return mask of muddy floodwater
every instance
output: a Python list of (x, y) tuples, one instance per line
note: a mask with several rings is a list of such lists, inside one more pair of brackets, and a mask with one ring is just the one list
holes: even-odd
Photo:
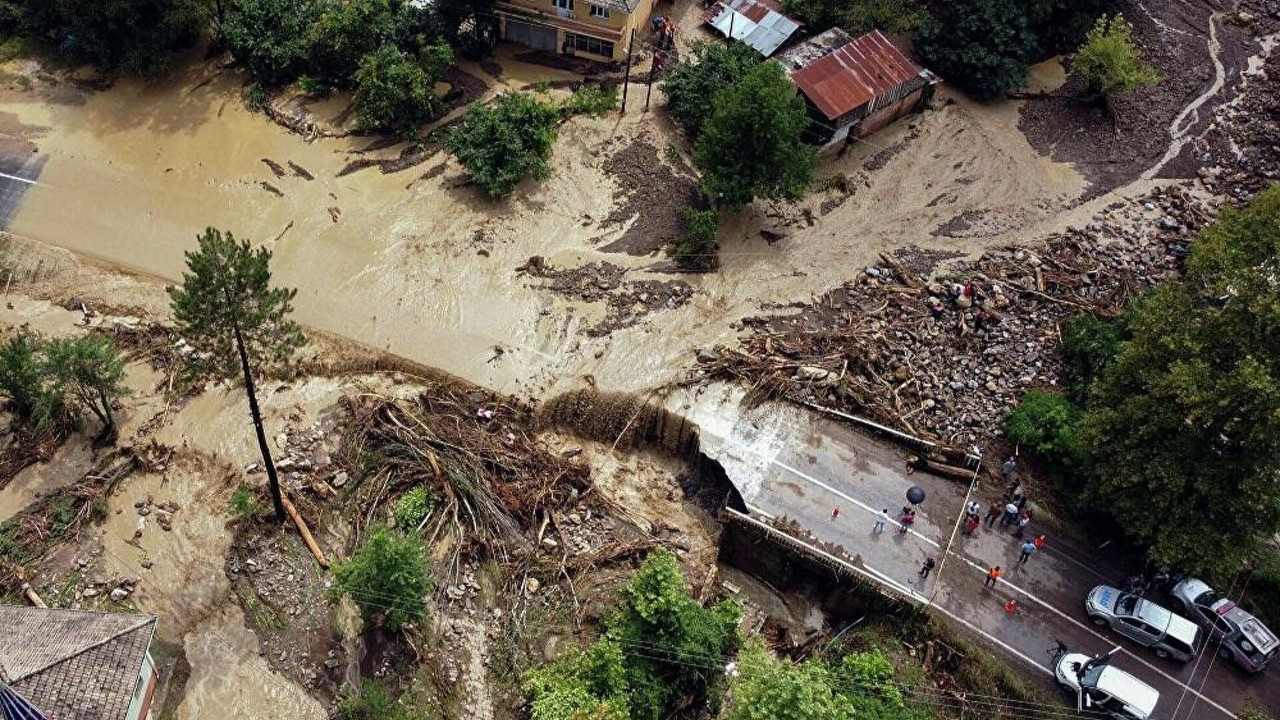
[[(581, 332), (603, 315), (603, 303), (565, 300), (515, 270), (534, 254), (561, 268), (602, 261), (624, 268), (630, 278), (671, 279), (642, 269), (663, 258), (600, 252), (627, 229), (608, 218), (618, 209), (619, 180), (601, 168), (607, 155), (637, 137), (668, 153), (682, 142), (663, 114), (632, 105), (625, 117), (576, 118), (561, 125), (548, 182), (523, 184), (509, 200), (491, 201), (481, 196), (446, 153), (438, 152), (413, 168), (384, 175), (377, 166), (338, 176), (352, 160), (395, 158), (401, 145), (363, 154), (378, 138), (357, 137), (306, 139), (249, 110), (241, 98), (243, 77), (212, 64), (189, 63), (164, 82), (119, 81), (107, 91), (9, 89), (0, 94), (5, 163), (36, 184), (7, 180), (1, 197), (10, 232), (170, 282), (177, 281), (199, 230), (212, 224), (271, 247), (278, 281), (298, 288), (297, 316), (305, 324), (437, 367), (497, 389), (535, 396), (580, 383), (588, 374), (602, 387), (639, 390), (669, 381), (692, 359), (692, 348), (733, 338), (732, 322), (757, 311), (761, 303), (805, 300), (859, 273), (880, 251), (910, 244), (969, 253), (1064, 222), (1084, 184), (1071, 167), (1037, 156), (1017, 129), (1016, 106), (986, 108), (948, 97), (933, 111), (896, 125), (821, 165), (819, 177), (846, 175), (846, 192), (819, 191), (798, 206), (761, 204), (726, 220), (722, 233), (723, 273), (689, 278), (693, 299), (610, 334), (589, 338)], [(508, 60), (502, 90), (540, 71)], [(341, 119), (343, 103), (330, 100), (312, 109), (319, 121)], [(478, 68), (468, 68), (486, 83), (497, 82)]]

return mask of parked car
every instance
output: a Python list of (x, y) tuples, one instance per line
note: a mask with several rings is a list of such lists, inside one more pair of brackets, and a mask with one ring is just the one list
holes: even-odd
[(1108, 627), (1144, 646), (1151, 647), (1159, 657), (1187, 661), (1198, 656), (1204, 644), (1204, 633), (1199, 626), (1140, 596), (1105, 585), (1094, 588), (1086, 598), (1085, 607), (1090, 620), (1099, 627)]
[(1081, 712), (1087, 711), (1096, 717), (1098, 713), (1104, 713), (1118, 720), (1149, 720), (1160, 696), (1158, 691), (1130, 674), (1109, 664), (1108, 657), (1093, 658), (1079, 653), (1066, 653), (1061, 656), (1055, 667), (1055, 676), (1059, 685), (1077, 696), (1077, 710)]
[(1221, 658), (1233, 661), (1249, 672), (1261, 672), (1280, 652), (1280, 639), (1262, 622), (1202, 581), (1194, 578), (1185, 578), (1176, 583), (1169, 591), (1171, 607), (1198, 623), (1207, 633), (1210, 639), (1219, 641), (1218, 652)]

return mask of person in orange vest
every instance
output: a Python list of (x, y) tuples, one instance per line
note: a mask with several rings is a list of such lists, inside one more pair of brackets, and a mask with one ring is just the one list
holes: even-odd
[(988, 570), (986, 579), (984, 582), (984, 587), (994, 587), (998, 579), (1002, 576), (1002, 572), (1000, 566), (995, 566)]
[(1016, 613), (1017, 609), (1016, 601), (1011, 597), (1004, 605), (1004, 609), (1007, 615), (1012, 616)]

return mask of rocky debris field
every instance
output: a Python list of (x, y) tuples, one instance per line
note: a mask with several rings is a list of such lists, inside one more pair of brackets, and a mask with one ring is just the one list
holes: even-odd
[(585, 332), (592, 337), (607, 335), (618, 329), (635, 325), (647, 315), (664, 310), (674, 309), (688, 302), (693, 297), (693, 288), (687, 282), (676, 280), (625, 280), (627, 269), (605, 262), (594, 262), (578, 267), (561, 269), (550, 267), (542, 256), (533, 256), (516, 270), (532, 276), (547, 279), (544, 288), (562, 296), (586, 302), (605, 302), (607, 308), (605, 317)]
[[(786, 397), (866, 416), (954, 446), (986, 445), (998, 432), (998, 421), (1028, 389), (1057, 385), (1060, 369), (1056, 354), (1061, 321), (1085, 312), (1109, 317), (1156, 283), (1177, 273), (1194, 231), (1211, 218), (1204, 204), (1179, 185), (1131, 202), (1116, 202), (1095, 216), (1089, 226), (1056, 236), (1039, 248), (1006, 247), (989, 251), (975, 261), (956, 264), (931, 281), (927, 267), (940, 258), (916, 250), (884, 257), (881, 264), (865, 268), (865, 274), (809, 303), (744, 320), (746, 334), (739, 347), (699, 351), (694, 380), (733, 379), (749, 384), (756, 396)], [(950, 293), (970, 282), (971, 296), (949, 300)]]
[(602, 167), (617, 182), (618, 188), (615, 194), (617, 206), (604, 221), (603, 226), (626, 227), (621, 237), (602, 247), (604, 252), (622, 252), (634, 255), (650, 255), (673, 245), (683, 232), (681, 209), (697, 204), (699, 193), (692, 171), (683, 167), (684, 172), (677, 173), (659, 157), (657, 148), (647, 139), (638, 138), (632, 140), (625, 148), (612, 154)]

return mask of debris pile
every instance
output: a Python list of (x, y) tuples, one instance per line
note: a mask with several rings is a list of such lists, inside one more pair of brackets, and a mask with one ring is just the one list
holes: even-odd
[(578, 267), (561, 269), (550, 267), (542, 256), (531, 256), (517, 271), (550, 281), (543, 287), (563, 296), (586, 302), (604, 301), (607, 306), (605, 318), (587, 330), (587, 335), (594, 337), (607, 335), (618, 329), (633, 326), (649, 313), (677, 308), (689, 301), (693, 295), (693, 288), (687, 282), (676, 280), (625, 280), (626, 269), (607, 262), (594, 262)]
[(957, 264), (936, 281), (904, 264), (927, 265), (932, 259), (918, 252), (882, 257), (883, 264), (867, 268), (864, 275), (787, 314), (771, 314), (743, 320), (750, 332), (738, 347), (699, 351), (696, 380), (733, 379), (750, 385), (753, 398), (784, 397), (859, 414), (953, 446), (983, 445), (998, 432), (998, 422), (1028, 388), (1055, 386), (1061, 369), (1055, 351), (1060, 338), (1059, 322), (1085, 312), (1109, 317), (1161, 280), (1177, 274), (1195, 230), (1211, 219), (1205, 205), (1181, 186), (1158, 189), (1138, 201), (1115, 203), (1099, 213), (1085, 229), (1070, 229), (1038, 248), (1006, 247), (987, 252), (976, 261)]

